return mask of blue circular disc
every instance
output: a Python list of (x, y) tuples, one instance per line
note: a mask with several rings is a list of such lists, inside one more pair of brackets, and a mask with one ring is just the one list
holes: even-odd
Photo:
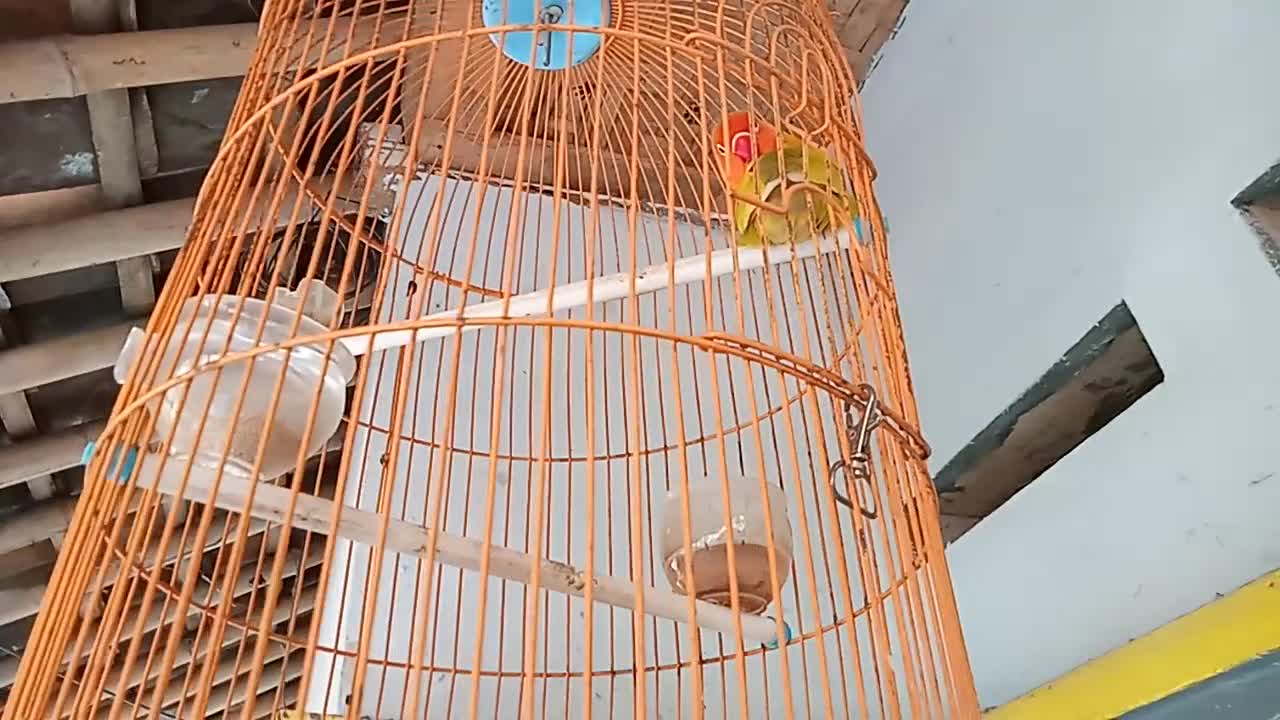
[[(532, 31), (508, 31), (504, 36), (498, 33), (490, 34), (491, 39), (509, 59), (543, 70), (562, 70), (585, 62), (599, 50), (604, 36), (593, 32), (544, 30), (536, 33)], [(482, 19), (486, 27), (543, 23), (604, 28), (610, 21), (609, 0), (483, 0)]]

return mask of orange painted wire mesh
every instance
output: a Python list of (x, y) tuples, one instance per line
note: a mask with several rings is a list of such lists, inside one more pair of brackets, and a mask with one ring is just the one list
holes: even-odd
[[(565, 70), (538, 70), (504, 56), (498, 46), (516, 31), (564, 32), (566, 25), (485, 26), (479, 0), (281, 1), (268, 4), (257, 51), (221, 151), (201, 193), (188, 242), (128, 366), (119, 402), (87, 470), (86, 487), (3, 717), (268, 717), (289, 707), (356, 717), (976, 717), (977, 709), (942, 550), (935, 497), (927, 474), (869, 162), (861, 146), (854, 89), (824, 8), (817, 0), (614, 2), (607, 27), (588, 29), (603, 42), (591, 59)], [(814, 225), (775, 246), (737, 250), (742, 202), (768, 213), (816, 184), (786, 177), (781, 198), (750, 199), (722, 177), (712, 129), (739, 111), (836, 160), (842, 172), (817, 193), (856, 199), (827, 235)], [(694, 573), (711, 548), (723, 588)], [(203, 360), (187, 362), (169, 349), (186, 341)], [(232, 346), (232, 327), (251, 330), (250, 346)], [(315, 303), (327, 286), (337, 303)], [(701, 526), (728, 535), (711, 543)]]

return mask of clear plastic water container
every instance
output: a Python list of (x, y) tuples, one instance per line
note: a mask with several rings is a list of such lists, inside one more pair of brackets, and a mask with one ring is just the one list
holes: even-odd
[[(152, 386), (190, 373), (191, 381), (179, 383), (146, 406), (155, 418), (154, 439), (170, 442), (169, 453), (180, 462), (192, 458), (201, 466), (249, 476), (261, 449), (260, 473), (264, 479), (276, 477), (294, 468), (300, 447), (305, 446), (305, 457), (317, 453), (339, 428), (345, 408), (346, 387), (356, 373), (356, 360), (343, 345), (318, 342), (269, 350), (253, 357), (229, 362), (219, 369), (211, 366), (226, 356), (327, 332), (326, 322), (339, 301), (335, 292), (315, 279), (294, 292), (278, 289), (274, 303), (232, 295), (208, 295), (185, 300), (173, 335), (166, 345)], [(146, 332), (135, 328), (130, 334), (114, 368), (115, 379), (122, 384), (148, 344)], [(320, 393), (312, 433), (303, 438), (316, 393)], [(274, 414), (269, 413), (282, 371), (285, 375)], [(306, 289), (305, 307), (299, 307)], [(259, 338), (258, 327), (266, 319)]]
[[(771, 543), (779, 577), (779, 589), (788, 580), (793, 554), (792, 530), (786, 511), (786, 497), (781, 487), (773, 483), (767, 483), (768, 504), (763, 503), (758, 479), (731, 475), (728, 496), (734, 548), (734, 563), (731, 569), (728, 556), (729, 530), (724, 517), (725, 497), (719, 480), (706, 478), (690, 483), (689, 494), (693, 592), (697, 598), (727, 607), (731, 605), (731, 577), (736, 577), (741, 611), (754, 614), (762, 613), (775, 598), (770, 576), (769, 551)], [(661, 541), (665, 574), (674, 590), (687, 595), (681, 490), (677, 488), (668, 493), (662, 505), (664, 525)], [(766, 514), (771, 522), (772, 539), (766, 521)]]

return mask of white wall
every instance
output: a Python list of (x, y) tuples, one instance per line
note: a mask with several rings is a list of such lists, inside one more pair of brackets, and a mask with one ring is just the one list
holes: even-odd
[(871, 153), (880, 167), (879, 196), (890, 224), (892, 255), (914, 376), (936, 470), (1120, 299), (1128, 302), (1167, 376), (1164, 383), (956, 543), (949, 551), (964, 627), (983, 703), (999, 704), (1280, 565), (1280, 284), (1227, 201), (1280, 155), (1279, 1), (1251, 0), (1206, 3), (1187, 0), (912, 0), (904, 29), (887, 47), (863, 94)]

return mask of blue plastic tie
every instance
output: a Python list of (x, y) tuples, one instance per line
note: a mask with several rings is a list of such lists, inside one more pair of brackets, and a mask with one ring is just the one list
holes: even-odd
[[(123, 484), (129, 481), (137, 463), (138, 453), (137, 448), (130, 448), (125, 452), (123, 461), (120, 465), (119, 474), (116, 473), (116, 464), (120, 452), (118, 447), (113, 453), (113, 458), (109, 464), (107, 472), (109, 477), (118, 477), (118, 482)], [(85, 447), (81, 457), (81, 464), (87, 466), (90, 462), (96, 449), (96, 443), (91, 441)]]
[[(784, 638), (783, 645), (788, 643), (794, 638), (793, 633), (788, 623), (784, 622)], [(778, 648), (779, 644), (776, 636), (762, 646), (768, 650), (773, 650)]]

